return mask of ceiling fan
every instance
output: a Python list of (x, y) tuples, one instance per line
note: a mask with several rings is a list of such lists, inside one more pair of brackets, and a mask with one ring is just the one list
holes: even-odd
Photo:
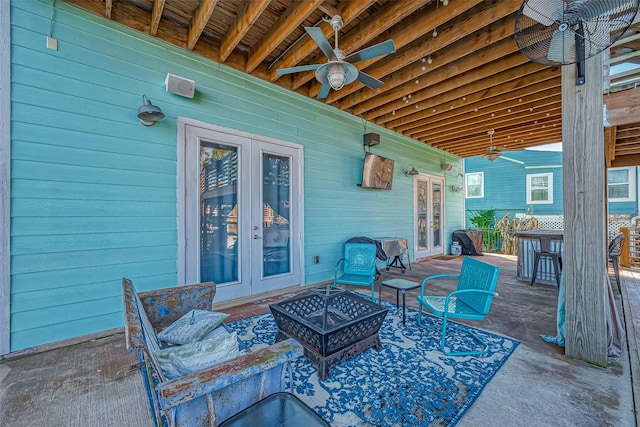
[(624, 34), (633, 21), (638, 11), (640, 0), (525, 0), (517, 13), (515, 27), (515, 40), (521, 52), (534, 62), (554, 66), (578, 63), (577, 85), (584, 84), (584, 60), (596, 55), (609, 47)]
[(322, 86), (316, 98), (326, 98), (331, 89), (339, 90), (344, 86), (357, 80), (372, 89), (377, 89), (382, 86), (383, 82), (357, 69), (353, 63), (396, 52), (392, 39), (386, 41), (345, 56), (344, 52), (338, 48), (338, 33), (344, 24), (341, 16), (335, 15), (329, 21), (335, 35), (335, 45), (333, 49), (319, 27), (305, 27), (305, 30), (316, 43), (329, 61), (324, 64), (314, 64), (278, 69), (276, 74), (281, 75), (304, 71), (315, 70), (315, 76)]
[(486, 131), (490, 138), (490, 144), (487, 148), (486, 153), (481, 156), (490, 160), (490, 161), (494, 161), (497, 158), (502, 155), (501, 152), (504, 148), (495, 147), (493, 146), (492, 139), (492, 135), (494, 134), (494, 130), (493, 130)]

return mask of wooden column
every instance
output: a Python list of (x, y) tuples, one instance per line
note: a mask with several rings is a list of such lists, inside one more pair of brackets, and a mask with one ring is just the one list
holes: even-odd
[(563, 268), (565, 269), (566, 355), (602, 366), (607, 365), (607, 349), (604, 282), (607, 271), (604, 180), (605, 174), (602, 95), (603, 91), (603, 69), (602, 56), (598, 55), (585, 61), (586, 84), (576, 87), (576, 65), (562, 66), (563, 173), (563, 183), (565, 223)]

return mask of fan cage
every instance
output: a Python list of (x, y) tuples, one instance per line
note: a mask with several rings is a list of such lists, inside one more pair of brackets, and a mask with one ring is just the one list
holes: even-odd
[[(515, 40), (521, 52), (531, 60), (540, 64), (553, 66), (573, 64), (594, 56), (608, 48), (625, 33), (633, 21), (640, 5), (640, 0), (525, 0), (518, 11), (515, 24)], [(544, 23), (554, 21), (547, 25)]]

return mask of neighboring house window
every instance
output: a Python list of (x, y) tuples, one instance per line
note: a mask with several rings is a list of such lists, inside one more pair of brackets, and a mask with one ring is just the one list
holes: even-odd
[(480, 198), (484, 197), (484, 185), (483, 172), (477, 172), (475, 173), (469, 173), (465, 174), (465, 198)]
[(543, 173), (541, 174), (531, 174), (526, 176), (527, 204), (548, 204), (553, 203), (553, 173)]
[(629, 167), (627, 168), (620, 168), (608, 169), (607, 173), (608, 187), (608, 200), (614, 202), (635, 201), (635, 167)]

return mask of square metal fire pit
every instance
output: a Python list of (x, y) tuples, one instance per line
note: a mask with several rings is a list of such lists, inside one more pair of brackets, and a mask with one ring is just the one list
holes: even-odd
[(331, 367), (372, 347), (381, 350), (382, 346), (378, 333), (388, 310), (380, 305), (351, 292), (333, 288), (322, 288), (309, 291), (269, 306), (279, 328), (279, 333), (276, 341), (291, 338), (298, 340), (304, 346), (304, 355), (317, 367), (319, 379), (329, 378)]

